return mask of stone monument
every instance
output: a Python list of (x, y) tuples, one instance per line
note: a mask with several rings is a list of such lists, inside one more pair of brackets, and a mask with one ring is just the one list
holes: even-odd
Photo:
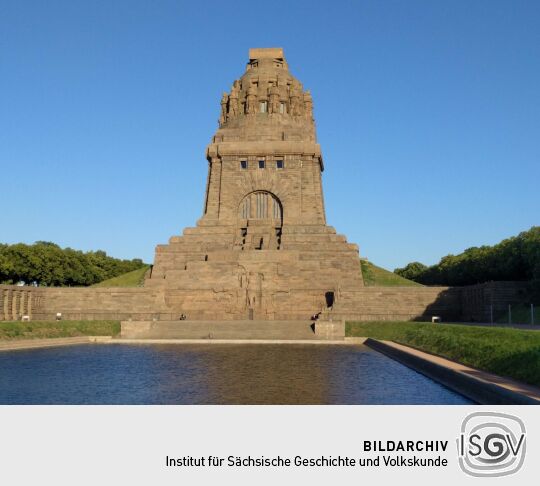
[[(203, 213), (195, 228), (186, 228), (181, 236), (173, 236), (167, 245), (157, 246), (154, 265), (143, 287), (135, 288), (41, 288), (0, 285), (0, 320), (18, 320), (25, 316), (33, 320), (52, 320), (60, 313), (63, 319), (122, 319), (122, 335), (130, 337), (261, 338), (267, 339), (318, 338), (333, 339), (344, 336), (344, 321), (412, 320), (431, 320), (432, 316), (442, 316), (444, 320), (489, 320), (491, 312), (504, 312), (509, 302), (521, 302), (523, 290), (513, 282), (498, 282), (458, 288), (436, 287), (398, 287), (364, 286), (357, 248), (326, 223), (321, 177), (324, 167), (315, 129), (312, 96), (290, 73), (282, 49), (251, 49), (246, 71), (219, 100), (219, 126), (207, 149), (208, 173)], [(320, 315), (312, 333), (310, 317)]]
[(173, 236), (167, 245), (157, 246), (153, 269), (144, 286), (163, 295), (165, 307), (192, 320), (280, 320), (289, 319), (308, 320), (313, 315), (331, 310), (343, 292), (356, 292), (363, 287), (358, 248), (326, 223), (322, 186), (323, 160), (316, 136), (311, 95), (290, 72), (281, 48), (250, 49), (246, 72), (221, 99), (219, 126), (207, 149), (208, 171), (203, 213), (195, 228), (185, 228), (182, 236)]

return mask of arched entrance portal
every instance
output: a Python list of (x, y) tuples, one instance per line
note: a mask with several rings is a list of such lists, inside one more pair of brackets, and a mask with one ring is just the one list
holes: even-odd
[(272, 193), (265, 191), (255, 191), (246, 195), (239, 204), (238, 213), (238, 221), (239, 233), (237, 241), (237, 245), (242, 250), (279, 250), (281, 245), (281, 235), (283, 220), (283, 209), (280, 200)]

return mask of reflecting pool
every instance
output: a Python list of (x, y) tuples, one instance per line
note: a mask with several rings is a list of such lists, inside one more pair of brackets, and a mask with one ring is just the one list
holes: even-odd
[(365, 346), (294, 344), (197, 344), (156, 345), (90, 344), (86, 345), (4, 352), (0, 353), (0, 404), (468, 404), (472, 402), (424, 376)]

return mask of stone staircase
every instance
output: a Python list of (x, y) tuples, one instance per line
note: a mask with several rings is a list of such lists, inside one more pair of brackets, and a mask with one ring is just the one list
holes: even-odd
[(296, 340), (300, 341), (313, 340), (339, 340), (344, 338), (340, 323), (329, 326), (321, 321), (314, 324), (310, 321), (286, 320), (279, 321), (257, 320), (231, 321), (177, 321), (122, 321), (120, 339), (129, 339), (200, 340), (263, 340), (273, 341)]

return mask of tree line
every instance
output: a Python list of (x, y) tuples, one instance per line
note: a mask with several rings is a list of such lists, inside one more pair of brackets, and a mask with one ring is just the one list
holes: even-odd
[(534, 281), (537, 285), (540, 281), (540, 227), (536, 226), (514, 237), (508, 238), (493, 246), (472, 247), (457, 255), (448, 255), (442, 258), (438, 264), (427, 266), (419, 262), (412, 262), (402, 268), (396, 268), (394, 272), (403, 277), (427, 285), (461, 286), (493, 281)]
[(0, 243), (0, 283), (9, 284), (16, 284), (21, 282), (43, 286), (88, 286), (133, 270), (141, 268), (144, 264), (141, 259), (124, 260), (111, 257), (101, 250), (84, 252), (68, 248), (63, 248), (51, 242), (39, 241), (31, 245), (21, 243), (9, 245)]

